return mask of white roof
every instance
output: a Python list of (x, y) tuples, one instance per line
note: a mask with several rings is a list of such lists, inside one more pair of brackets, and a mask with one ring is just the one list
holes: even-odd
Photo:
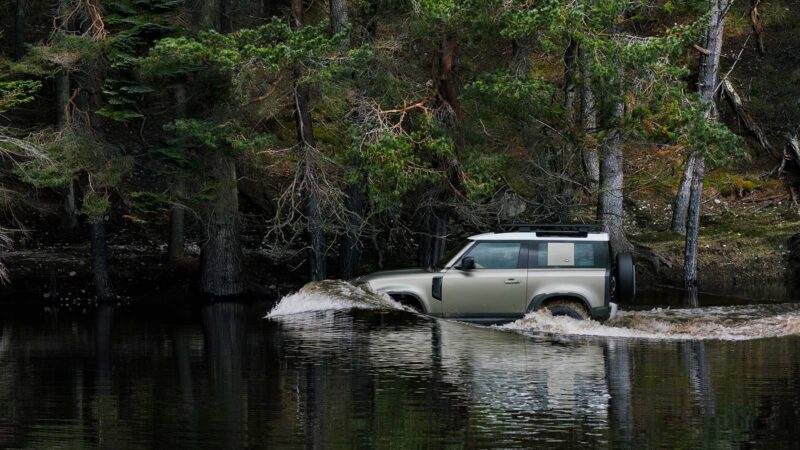
[(475, 241), (498, 241), (509, 240), (516, 241), (539, 240), (596, 241), (609, 241), (608, 233), (604, 232), (596, 232), (588, 233), (586, 237), (572, 236), (567, 235), (563, 236), (553, 236), (551, 232), (544, 231), (543, 233), (551, 235), (537, 236), (537, 232), (521, 232), (487, 233), (471, 236), (467, 239)]

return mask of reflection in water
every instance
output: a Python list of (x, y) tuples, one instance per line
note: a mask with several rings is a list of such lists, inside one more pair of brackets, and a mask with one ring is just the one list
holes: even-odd
[(216, 409), (215, 414), (221, 423), (217, 424), (226, 436), (225, 443), (229, 449), (247, 445), (247, 424), (246, 395), (243, 378), (243, 361), (246, 342), (246, 318), (244, 304), (222, 302), (205, 306), (202, 311), (205, 348), (205, 355), (215, 390)]
[(195, 322), (177, 325), (156, 317), (145, 326), (110, 307), (99, 309), (93, 317), (0, 321), (0, 447), (24, 448), (83, 447), (331, 448), (554, 447), (653, 447), (668, 442), (677, 447), (746, 446), (756, 442), (767, 447), (793, 446), (796, 436), (792, 425), (800, 416), (800, 339), (793, 337), (736, 342), (659, 342), (631, 339), (528, 335), (432, 319), (394, 310), (322, 311), (261, 321), (264, 310), (233, 303), (205, 305)]
[(609, 405), (609, 419), (612, 425), (613, 436), (615, 441), (628, 442), (632, 440), (634, 423), (632, 399), (633, 395), (632, 382), (632, 364), (629, 351), (629, 340), (609, 340), (605, 347), (605, 364), (607, 385), (610, 396)]

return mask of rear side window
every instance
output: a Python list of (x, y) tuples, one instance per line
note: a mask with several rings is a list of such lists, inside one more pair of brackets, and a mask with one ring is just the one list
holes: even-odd
[(531, 249), (529, 253), (529, 268), (607, 268), (608, 250), (607, 243), (602, 241), (588, 242), (564, 241), (537, 241), (531, 243)]
[(514, 269), (525, 265), (520, 266), (520, 253), (522, 245), (520, 242), (478, 242), (465, 256), (474, 257), (476, 269)]

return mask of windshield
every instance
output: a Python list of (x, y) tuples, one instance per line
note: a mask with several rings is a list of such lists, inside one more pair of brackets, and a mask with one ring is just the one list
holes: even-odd
[(460, 252), (465, 248), (465, 245), (461, 245), (450, 249), (445, 253), (444, 257), (437, 261), (433, 268), (440, 269), (444, 268), (446, 264)]

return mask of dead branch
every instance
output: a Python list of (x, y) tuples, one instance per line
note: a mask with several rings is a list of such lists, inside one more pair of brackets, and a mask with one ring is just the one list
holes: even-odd
[(726, 79), (722, 84), (722, 91), (734, 110), (739, 120), (744, 124), (745, 128), (757, 138), (762, 148), (772, 152), (772, 148), (767, 139), (763, 131), (743, 105), (743, 101), (736, 91), (731, 81)]
[(752, 23), (753, 29), (757, 37), (757, 44), (760, 55), (765, 55), (764, 35), (763, 26), (760, 15), (758, 9), (761, 0), (751, 0), (750, 18)]
[(107, 31), (105, 25), (101, 7), (100, 0), (75, 0), (63, 13), (54, 17), (54, 29), (59, 30), (66, 27), (73, 20), (79, 21), (83, 25), (86, 31), (81, 34), (81, 36), (87, 36), (96, 41), (101, 41), (107, 39)]

